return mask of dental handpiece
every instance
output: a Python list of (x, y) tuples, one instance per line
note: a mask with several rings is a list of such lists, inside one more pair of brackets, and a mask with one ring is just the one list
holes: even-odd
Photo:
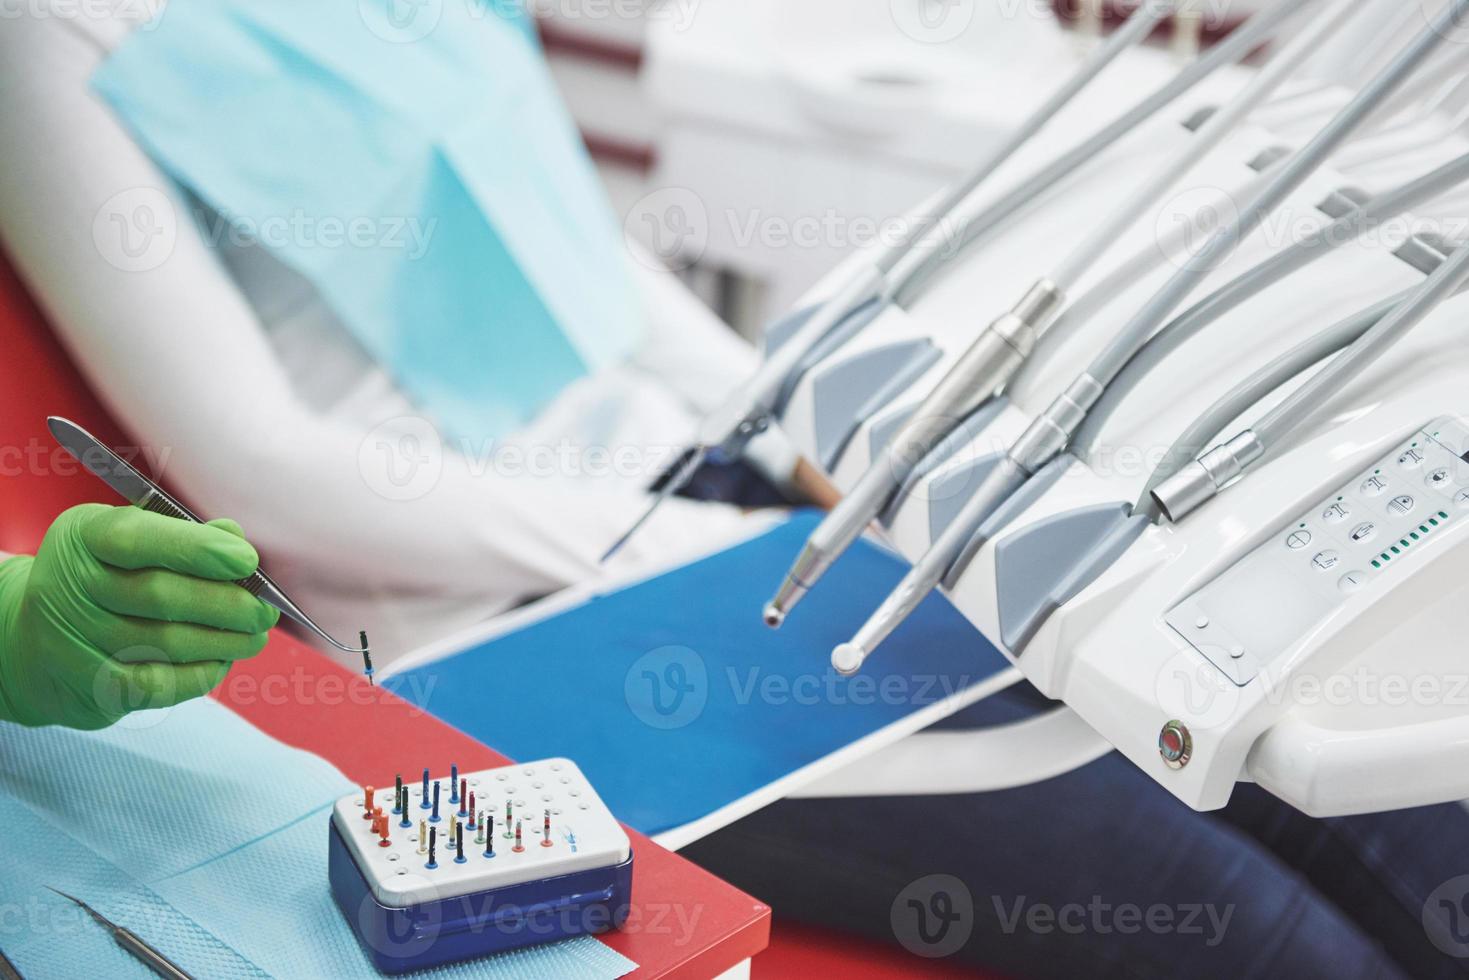
[[(706, 458), (737, 458), (752, 438), (766, 429), (782, 392), (812, 350), (849, 316), (872, 300), (890, 301), (903, 281), (891, 282), (903, 260), (916, 251), (930, 229), (948, 218), (1122, 53), (1142, 41), (1178, 6), (1179, 0), (1151, 0), (1143, 5), (1059, 88), (977, 166), (965, 178), (927, 202), (902, 240), (880, 249), (870, 261), (862, 263), (802, 327), (703, 426), (696, 444), (638, 521), (612, 545), (601, 560), (609, 560), (645, 525), (666, 499), (683, 487)], [(1096, 149), (1086, 143), (1031, 179), (1006, 202), (980, 219), (967, 222), (965, 234), (975, 234), (1048, 187)], [(1131, 128), (1131, 124), (1118, 127), (1113, 140)], [(1151, 112), (1163, 107), (1156, 99)], [(1179, 86), (1176, 96), (1188, 86)]]
[(832, 664), (845, 673), (855, 672), (876, 647), (900, 625), (966, 553), (977, 549), (980, 526), (1027, 480), (1061, 454), (1127, 360), (1179, 304), (1235, 251), (1241, 241), (1275, 211), (1389, 95), (1402, 85), (1469, 12), (1469, 0), (1455, 0), (1308, 143), (1293, 155), (1228, 225), (1215, 233), (1190, 264), (1183, 268), (1130, 320), (1102, 353), (1024, 432), (941, 536), (848, 644), (837, 645), (832, 654)]
[[(849, 493), (813, 532), (762, 615), (767, 625), (778, 629), (792, 610), (879, 514), (921, 463), (927, 452), (951, 433), (975, 407), (997, 394), (1024, 364), (1039, 337), (1055, 319), (1077, 281), (1100, 259), (1112, 242), (1131, 227), (1148, 208), (1212, 150), (1298, 69), (1301, 59), (1346, 22), (1350, 0), (1337, 0), (1335, 8), (1278, 54), (1229, 104), (1215, 113), (1178, 154), (1138, 186), (1091, 235), (1062, 262), (1054, 276), (1040, 278), (1012, 309), (989, 325), (951, 368)], [(1241, 50), (1278, 24), (1276, 18), (1259, 15), (1234, 42)]]

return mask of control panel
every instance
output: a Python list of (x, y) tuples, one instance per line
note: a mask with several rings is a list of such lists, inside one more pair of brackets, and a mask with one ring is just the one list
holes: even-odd
[(1214, 580), (1167, 613), (1165, 623), (1238, 686), (1247, 685), (1299, 639), (1379, 576), (1401, 574), (1420, 552), (1442, 538), (1448, 528), (1469, 518), (1469, 425), (1446, 417), (1423, 428), (1383, 458), (1285, 527)]

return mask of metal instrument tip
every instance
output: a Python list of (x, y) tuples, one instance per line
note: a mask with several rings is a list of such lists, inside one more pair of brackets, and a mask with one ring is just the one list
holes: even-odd
[(785, 612), (772, 601), (764, 607), (763, 614), (764, 624), (772, 629), (779, 629), (784, 623), (786, 616)]
[(855, 643), (844, 643), (839, 645), (832, 651), (831, 661), (833, 666), (842, 676), (851, 676), (856, 674), (860, 669), (867, 656), (867, 651)]
[(694, 474), (703, 464), (708, 454), (707, 447), (697, 446), (682, 457), (676, 470), (662, 482), (652, 503), (634, 525), (625, 532), (602, 556), (599, 563), (604, 564), (617, 554), (652, 517), (664, 502), (688, 484)]

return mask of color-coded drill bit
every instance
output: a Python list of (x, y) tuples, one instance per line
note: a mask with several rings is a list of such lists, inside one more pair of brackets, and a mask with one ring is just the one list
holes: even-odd
[(515, 853), (522, 853), (524, 849), (522, 842), (522, 822), (517, 820), (515, 825), (514, 834), (514, 845), (512, 849)]
[(482, 811), (479, 815), (477, 834), (475, 840), (476, 843), (484, 843), (486, 839), (486, 833), (485, 818)]
[(428, 859), (426, 866), (429, 869), (436, 869), (438, 866), (436, 859), (437, 833), (437, 828), (430, 828), (429, 832)]
[(400, 813), (402, 801), (403, 781), (401, 774), (396, 774), (396, 786), (394, 796), (394, 813)]
[(456, 836), (456, 852), (455, 863), (463, 864), (467, 861), (464, 856), (463, 843), (463, 827), (461, 825)]
[(467, 797), (467, 779), (460, 778), (459, 783), (457, 801), (460, 807), (459, 812), (459, 816), (463, 817), (466, 815)]
[(430, 808), (429, 795), (430, 770), (425, 768), (422, 775), (421, 808), (426, 809)]
[(428, 828), (426, 821), (421, 819), (419, 823), (418, 845), (418, 853), (423, 854), (427, 853)]
[(373, 815), (375, 789), (371, 786), (364, 786), (364, 819), (371, 819)]
[(544, 814), (543, 839), (540, 846), (547, 848), (553, 846), (551, 835), (551, 817), (550, 810), (546, 809)]
[(440, 821), (439, 809), (440, 801), (440, 789), (441, 785), (439, 781), (435, 781), (433, 785), (433, 791), (432, 810), (430, 818), (430, 822), (436, 823)]
[(458, 790), (460, 783), (457, 764), (451, 764), (450, 783), (450, 803), (460, 803), (460, 794)]
[(469, 827), (474, 830), (475, 824), (475, 813), (476, 795), (472, 790), (469, 795), (468, 814)]
[(368, 678), (371, 685), (375, 687), (374, 672), (366, 631), (359, 631), (359, 644), (362, 650), (364, 665), (364, 674)]
[(401, 813), (400, 827), (405, 828), (411, 827), (411, 820), (409, 814), (409, 792), (407, 787), (400, 787), (399, 794), (399, 806), (397, 812)]
[(484, 857), (489, 858), (495, 858), (493, 826), (493, 814), (487, 814), (485, 821), (486, 828), (484, 844), (485, 843)]

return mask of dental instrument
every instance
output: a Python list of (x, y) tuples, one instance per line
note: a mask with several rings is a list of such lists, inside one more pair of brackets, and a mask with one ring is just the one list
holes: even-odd
[(116, 944), (163, 980), (194, 980), (189, 974), (131, 931), (111, 921), (80, 899), (54, 888), (47, 886), (54, 893), (76, 904), (95, 922), (108, 931)]
[(1218, 43), (1211, 46), (1170, 81), (1045, 169), (974, 216), (958, 222), (953, 239), (944, 242), (943, 249), (912, 249), (893, 271), (887, 297), (894, 304), (907, 310), (928, 288), (932, 280), (994, 226), (1019, 212), (1030, 200), (1071, 173), (1224, 66), (1241, 60), (1270, 38), (1281, 25), (1300, 11), (1300, 4), (1275, 3), (1260, 10)]
[[(933, 197), (910, 224), (911, 232), (852, 270), (825, 300), (806, 314), (792, 336), (769, 355), (753, 377), (706, 419), (690, 452), (683, 454), (642, 517), (603, 554), (602, 562), (611, 559), (671, 496), (682, 488), (707, 458), (737, 458), (753, 438), (767, 429), (788, 382), (819, 343), (828, 341), (859, 311), (873, 304), (902, 303), (901, 295), (919, 273), (926, 277), (943, 265), (946, 249), (936, 249), (937, 262), (922, 262), (905, 270), (902, 262), (919, 251), (925, 236), (941, 225), (1117, 57), (1146, 38), (1155, 26), (1177, 6), (1175, 0), (1157, 0), (1142, 4), (1077, 73), (961, 182)], [(964, 221), (956, 251), (1019, 210), (1224, 65), (1249, 52), (1284, 16), (1282, 3), (1271, 16), (1262, 15), (1183, 69), (1175, 78), (1094, 135), (1045, 167), (987, 208)]]
[[(854, 674), (882, 641), (910, 614), (968, 548), (981, 524), (1025, 482), (1065, 452), (1070, 439), (1116, 375), (1176, 307), (1236, 250), (1237, 246), (1314, 173), (1364, 120), (1409, 78), (1469, 11), (1469, 0), (1455, 0), (1361, 90), (1343, 110), (1306, 145), (1283, 164), (1271, 181), (1207, 242), (1119, 332), (1089, 367), (1033, 422), (986, 477), (952, 523), (849, 642), (836, 646), (831, 663), (842, 674)], [(1453, 264), (1446, 263), (1430, 282), (1437, 282)], [(1236, 448), (1242, 453), (1251, 451), (1247, 441)], [(1208, 483), (1208, 470), (1194, 484)], [(1396, 325), (1396, 316), (1383, 325)]]
[(1176, 524), (1231, 484), (1243, 478), (1248, 470), (1346, 384), (1377, 361), (1422, 320), (1469, 281), (1469, 247), (1460, 247), (1440, 266), (1420, 289), (1259, 421), (1200, 456), (1153, 490), (1152, 497), (1161, 515)]
[[(58, 443), (86, 469), (135, 506), (165, 516), (197, 523), (205, 522), (80, 426), (64, 418), (53, 416), (47, 419), (48, 428)], [(365, 633), (360, 634), (361, 646), (353, 647), (341, 643), (313, 621), (263, 570), (259, 570), (238, 584), (253, 595), (275, 608), (321, 639), (342, 652), (363, 655), (365, 676), (372, 680), (373, 670)]]
[(766, 624), (777, 629), (797, 604), (880, 513), (920, 463), (929, 448), (946, 438), (975, 408), (1002, 389), (1033, 351), (1038, 337), (1048, 328), (1080, 280), (1124, 233), (1295, 72), (1304, 56), (1314, 51), (1348, 22), (1359, 0), (1339, 0), (1304, 32), (1281, 50), (1229, 104), (1214, 112), (1180, 153), (1146, 179), (1060, 263), (1055, 272), (1032, 285), (1013, 308), (990, 324), (958, 359), (853, 488), (828, 515), (804, 547), (762, 613)]
[(1072, 438), (1073, 454), (1083, 458), (1091, 456), (1108, 421), (1133, 390), (1153, 370), (1197, 334), (1246, 301), (1349, 242), (1353, 242), (1381, 222), (1390, 220), (1417, 206), (1440, 197), (1469, 181), (1469, 154), (1465, 154), (1404, 185), (1374, 197), (1347, 212), (1277, 255), (1266, 259), (1194, 305), (1151, 336), (1112, 381)]
[(1354, 343), (1407, 300), (1412, 291), (1401, 291), (1321, 331), (1282, 354), (1220, 397), (1180, 434), (1157, 467), (1133, 509), (1156, 520), (1160, 515), (1152, 498), (1154, 489), (1179, 471), (1208, 446), (1208, 441), (1219, 436), (1226, 426), (1292, 379)]

